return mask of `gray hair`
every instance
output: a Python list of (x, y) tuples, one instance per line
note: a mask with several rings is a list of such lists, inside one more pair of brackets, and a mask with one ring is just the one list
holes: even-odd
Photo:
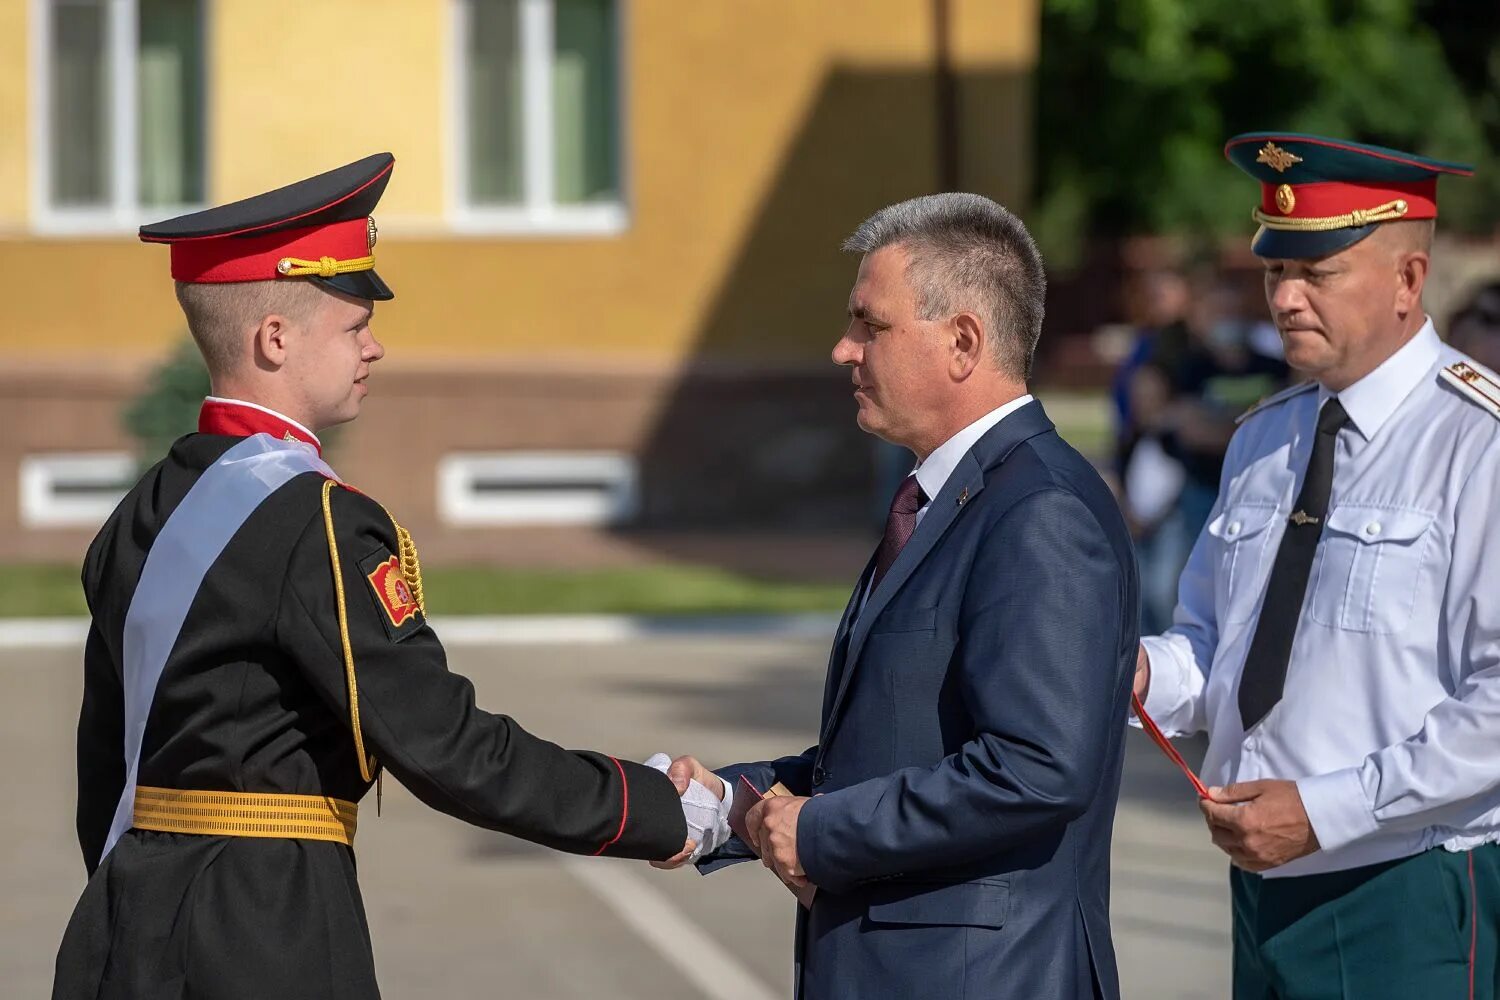
[(918, 296), (918, 308), (923, 319), (939, 319), (964, 310), (978, 314), (994, 346), (993, 358), (1004, 372), (1028, 380), (1044, 317), (1046, 278), (1042, 258), (1029, 232), (1018, 217), (999, 204), (978, 194), (942, 193), (915, 198), (885, 207), (864, 221), (843, 244), (843, 251), (865, 254), (890, 246), (899, 246), (909, 254), (906, 276)]

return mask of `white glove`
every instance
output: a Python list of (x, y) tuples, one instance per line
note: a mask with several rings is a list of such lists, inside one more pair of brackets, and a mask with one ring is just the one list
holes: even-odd
[[(728, 840), (731, 834), (727, 820), (729, 805), (694, 778), (680, 800), (688, 830), (688, 836), (694, 840), (696, 845), (688, 858), (688, 862), (695, 862), (703, 855), (711, 853)], [(671, 757), (658, 752), (645, 761), (645, 765), (666, 774), (671, 762)]]

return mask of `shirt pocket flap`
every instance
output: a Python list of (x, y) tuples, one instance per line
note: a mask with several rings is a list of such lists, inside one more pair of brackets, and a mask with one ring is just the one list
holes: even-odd
[(1250, 505), (1240, 504), (1226, 509), (1208, 523), (1207, 530), (1212, 536), (1226, 542), (1235, 542), (1258, 535), (1276, 519), (1277, 509), (1274, 505)]
[(925, 882), (902, 881), (879, 884), (873, 888), (868, 917), (870, 923), (942, 926), (972, 926), (998, 929), (1003, 926), (1008, 912), (1010, 888), (1008, 883), (1002, 881), (952, 882)]
[(880, 613), (872, 624), (870, 630), (870, 634), (930, 631), (935, 630), (937, 606), (922, 608), (887, 608)]
[(1353, 538), (1364, 544), (1387, 542), (1410, 543), (1420, 538), (1431, 525), (1435, 517), (1434, 513), (1411, 509), (1398, 509), (1357, 505), (1341, 505), (1329, 514), (1326, 527), (1328, 531)]

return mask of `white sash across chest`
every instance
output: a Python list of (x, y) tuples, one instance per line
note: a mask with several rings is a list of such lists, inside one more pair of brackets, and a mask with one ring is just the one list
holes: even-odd
[(132, 826), (140, 756), (146, 724), (163, 669), (180, 636), (183, 624), (206, 574), (236, 532), (263, 501), (292, 478), (309, 471), (337, 479), (312, 446), (257, 433), (233, 446), (203, 473), (169, 517), (150, 548), (126, 617), (123, 638), (124, 740), (125, 782), (102, 853), (107, 856), (122, 834)]

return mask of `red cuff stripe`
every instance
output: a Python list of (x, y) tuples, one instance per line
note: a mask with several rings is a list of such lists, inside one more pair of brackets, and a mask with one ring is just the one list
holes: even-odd
[(593, 856), (599, 856), (621, 839), (626, 828), (629, 811), (629, 800), (628, 779), (621, 763), (615, 758), (611, 756), (609, 759), (614, 762), (620, 773), (622, 781), (622, 812), (619, 829), (613, 838), (600, 847)]

